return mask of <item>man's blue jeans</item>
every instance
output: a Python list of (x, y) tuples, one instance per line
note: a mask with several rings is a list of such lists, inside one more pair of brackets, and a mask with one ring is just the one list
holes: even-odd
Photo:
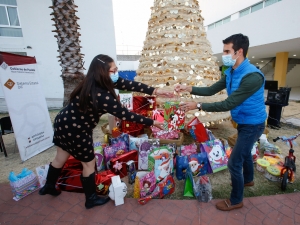
[(253, 160), (252, 156), (251, 151), (255, 142), (259, 139), (263, 132), (265, 127), (265, 123), (255, 125), (247, 124), (242, 124), (238, 125), (237, 129), (238, 131), (238, 135), (236, 143), (233, 149), (228, 162), (228, 166), (231, 176), (232, 185), (232, 189), (230, 199), (232, 205), (238, 204), (243, 201), (244, 184), (253, 181), (254, 177)]

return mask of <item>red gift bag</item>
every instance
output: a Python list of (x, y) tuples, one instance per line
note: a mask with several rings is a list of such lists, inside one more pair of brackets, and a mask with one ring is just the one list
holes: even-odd
[(153, 112), (152, 117), (153, 120), (156, 120), (160, 122), (164, 122), (164, 112), (163, 110), (159, 110), (155, 109)]
[(133, 110), (134, 112), (149, 111), (149, 110), (152, 111), (155, 109), (156, 109), (156, 97), (148, 97), (138, 96), (134, 96), (133, 99)]
[(96, 185), (96, 191), (98, 195), (104, 195), (108, 194), (109, 187), (111, 183), (111, 177), (115, 176), (115, 174), (110, 170), (105, 170), (107, 171), (103, 171), (97, 174), (96, 175), (95, 179)]
[(143, 134), (144, 132), (144, 125), (142, 124), (137, 123), (130, 121), (123, 120), (121, 123), (121, 131), (124, 133), (126, 133), (132, 136), (137, 137), (139, 135)]
[(63, 191), (75, 192), (79, 192), (81, 193), (83, 192), (81, 180), (80, 182), (80, 176), (82, 173), (83, 168), (81, 163), (80, 161), (75, 159), (74, 157), (70, 156), (68, 160), (66, 162), (61, 172), (57, 182), (58, 187)]
[[(83, 168), (82, 165), (80, 161), (75, 159), (74, 157), (70, 156), (68, 160), (66, 162), (62, 170), (57, 182), (58, 187), (63, 191), (84, 193), (81, 182), (80, 177), (82, 173)], [(97, 194), (102, 195), (104, 195), (108, 193), (108, 189), (110, 184), (111, 184), (111, 177), (116, 175), (112, 172), (113, 171), (107, 170), (99, 173), (95, 175), (96, 190)]]
[(205, 142), (209, 140), (209, 136), (208, 136), (205, 128), (198, 118), (196, 116), (194, 119), (190, 121), (187, 125), (187, 129), (188, 129), (191, 135), (194, 139), (195, 140), (199, 142)]
[(114, 158), (110, 160), (110, 168), (114, 173), (115, 174), (120, 176), (120, 178), (127, 176), (127, 168), (126, 163), (131, 160), (134, 161), (135, 165), (135, 168), (138, 168), (138, 152), (137, 150), (133, 150), (131, 151), (126, 153), (118, 157)]

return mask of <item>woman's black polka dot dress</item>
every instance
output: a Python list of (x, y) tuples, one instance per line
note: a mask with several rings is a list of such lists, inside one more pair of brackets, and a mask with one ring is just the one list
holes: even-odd
[[(109, 113), (123, 120), (133, 121), (144, 124), (149, 126), (153, 124), (153, 120), (136, 114), (127, 110), (117, 101), (109, 91), (99, 88), (97, 89), (97, 101), (99, 105), (99, 110), (97, 115), (94, 115), (91, 108), (85, 113), (79, 111), (79, 95), (74, 99), (64, 108), (58, 113), (54, 121), (54, 132), (53, 143), (69, 153), (75, 158), (84, 162), (88, 162), (94, 159), (93, 138), (92, 136), (94, 127), (98, 124), (100, 116), (106, 113)], [(155, 89), (144, 84), (120, 78), (115, 84), (116, 89), (141, 92), (151, 95)], [(90, 98), (90, 107), (92, 107), (92, 103)]]

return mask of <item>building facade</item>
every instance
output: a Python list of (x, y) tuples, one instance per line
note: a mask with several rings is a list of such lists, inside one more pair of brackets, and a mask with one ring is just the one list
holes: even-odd
[[(36, 59), (41, 82), (43, 86), (44, 92), (47, 102), (48, 108), (61, 108), (63, 96), (63, 85), (61, 77), (61, 68), (57, 58), (58, 54), (58, 47), (56, 38), (53, 36), (56, 34), (51, 31), (55, 29), (50, 15), (53, 9), (49, 8), (52, 4), (52, 0), (0, 0), (0, 51), (20, 54), (30, 56), (34, 56)], [(84, 54), (84, 67), (87, 70), (93, 57), (99, 54), (107, 54), (116, 60), (116, 49), (112, 0), (88, 0), (75, 0), (75, 4), (78, 6), (76, 14), (80, 19), (77, 21), (80, 26), (81, 53)], [(7, 111), (2, 88), (0, 88), (0, 111)]]

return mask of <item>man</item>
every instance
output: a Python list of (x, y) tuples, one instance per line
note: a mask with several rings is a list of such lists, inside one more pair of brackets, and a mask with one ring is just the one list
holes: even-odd
[(248, 37), (241, 34), (235, 34), (223, 40), (223, 53), (222, 60), (224, 65), (229, 67), (225, 72), (225, 76), (221, 78), (218, 82), (209, 87), (196, 87), (181, 85), (176, 85), (173, 89), (177, 92), (189, 92), (194, 95), (205, 96), (213, 95), (226, 88), (228, 94), (228, 98), (221, 102), (207, 103), (186, 102), (180, 104), (180, 107), (186, 111), (196, 109), (202, 110), (210, 112), (231, 111), (232, 118), (238, 125), (238, 137), (228, 162), (228, 167), (231, 175), (232, 189), (230, 199), (216, 203), (217, 209), (227, 211), (243, 207), (243, 198), (244, 186), (254, 186), (254, 177), (253, 164), (251, 150), (256, 140), (260, 137), (264, 130), (267, 116), (264, 101), (264, 76), (262, 72), (250, 63), (246, 57), (249, 45), (249, 41)]

